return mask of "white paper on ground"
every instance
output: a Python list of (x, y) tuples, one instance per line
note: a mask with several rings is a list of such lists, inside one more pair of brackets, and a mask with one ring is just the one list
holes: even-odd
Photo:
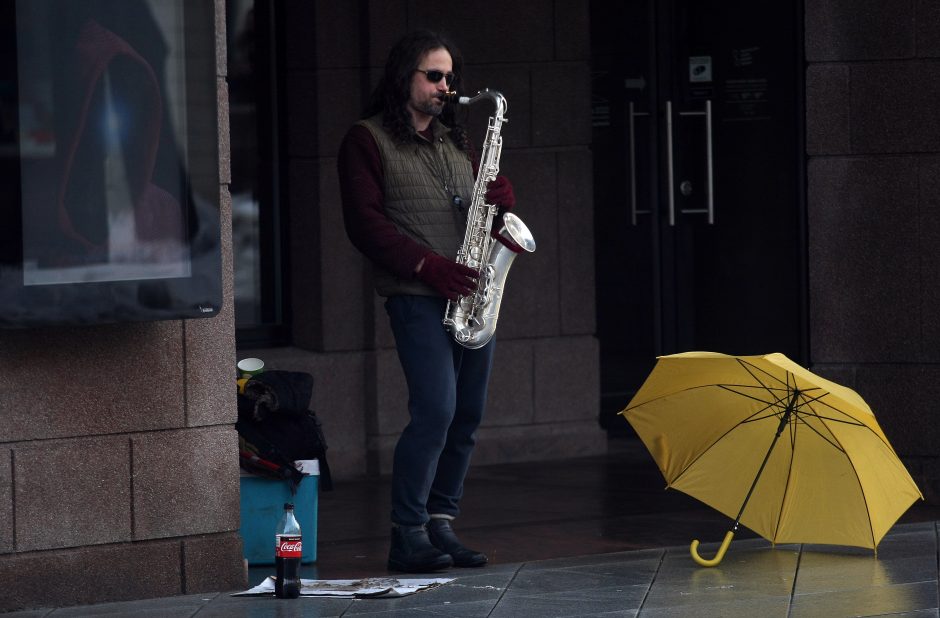
[[(452, 582), (456, 578), (416, 578), (408, 579), (386, 578), (367, 578), (355, 580), (319, 580), (301, 579), (301, 596), (373, 598), (388, 598), (405, 596)], [(250, 596), (273, 595), (275, 588), (275, 577), (269, 576), (260, 584), (246, 591), (231, 594), (231, 596)]]

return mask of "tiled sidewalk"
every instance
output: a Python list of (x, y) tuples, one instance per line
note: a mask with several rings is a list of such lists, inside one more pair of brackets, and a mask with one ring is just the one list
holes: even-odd
[[(613, 441), (607, 456), (472, 468), (457, 529), (466, 545), (484, 550), (492, 563), (481, 569), (457, 569), (432, 575), (457, 578), (448, 585), (397, 600), (276, 599), (233, 597), (226, 591), (150, 600), (2, 614), (6, 616), (149, 616), (162, 617), (214, 616), (263, 618), (278, 616), (410, 616), (517, 617), (660, 616), (827, 617), (888, 615), (938, 617), (938, 507), (916, 502), (880, 544), (877, 559), (871, 551), (843, 547), (786, 545), (775, 548), (742, 527), (719, 567), (699, 568), (689, 557), (688, 542), (695, 537), (705, 541), (700, 551), (705, 558), (713, 555), (730, 522), (725, 516), (677, 491), (664, 491), (663, 478), (643, 446), (636, 440)], [(320, 494), (318, 563), (302, 567), (303, 578), (344, 579), (391, 576), (385, 569), (388, 544), (388, 478), (342, 482), (334, 491)], [(248, 571), (252, 587), (274, 572), (272, 567), (255, 566)]]
[[(452, 570), (445, 576), (457, 578), (450, 584), (403, 598), (349, 600), (306, 598), (288, 601), (269, 598), (232, 597), (228, 592), (50, 610), (13, 613), (8, 616), (129, 616), (259, 618), (286, 616), (306, 617), (373, 616), (442, 616), (523, 618), (640, 616), (649, 617), (732, 616), (769, 618), (776, 617), (908, 616), (938, 617), (938, 547), (936, 522), (897, 525), (880, 544), (877, 559), (870, 551), (828, 546), (788, 545), (773, 548), (763, 539), (734, 541), (720, 566), (702, 569), (691, 560), (686, 546), (487, 566), (478, 570)], [(717, 547), (717, 543), (703, 545), (701, 555), (711, 556)]]

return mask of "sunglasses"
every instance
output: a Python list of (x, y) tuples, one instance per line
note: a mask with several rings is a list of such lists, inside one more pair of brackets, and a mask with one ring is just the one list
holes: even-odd
[(446, 80), (446, 84), (449, 88), (456, 77), (454, 73), (450, 72), (445, 73), (439, 70), (428, 70), (416, 69), (417, 72), (424, 73), (428, 81), (432, 83), (438, 83), (442, 78)]

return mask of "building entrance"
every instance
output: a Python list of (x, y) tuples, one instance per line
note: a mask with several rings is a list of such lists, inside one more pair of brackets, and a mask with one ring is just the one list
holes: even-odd
[(660, 355), (700, 349), (741, 355), (781, 352), (802, 363), (805, 355), (805, 300), (801, 10), (791, 2), (754, 3), (747, 0), (648, 0), (644, 2), (591, 2), (597, 329), (601, 353), (602, 425), (614, 432), (627, 427), (615, 413), (625, 406)]

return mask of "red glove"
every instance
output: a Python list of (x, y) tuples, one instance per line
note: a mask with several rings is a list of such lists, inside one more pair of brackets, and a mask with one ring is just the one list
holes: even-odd
[(479, 275), (477, 271), (466, 266), (442, 257), (435, 253), (430, 253), (425, 256), (423, 265), (417, 273), (418, 278), (437, 292), (449, 300), (456, 300), (460, 296), (467, 296), (476, 289), (476, 281)]
[(484, 197), (487, 204), (492, 204), (498, 206), (500, 215), (512, 209), (515, 204), (515, 200), (513, 188), (509, 180), (504, 176), (499, 175), (488, 183), (487, 190)]

